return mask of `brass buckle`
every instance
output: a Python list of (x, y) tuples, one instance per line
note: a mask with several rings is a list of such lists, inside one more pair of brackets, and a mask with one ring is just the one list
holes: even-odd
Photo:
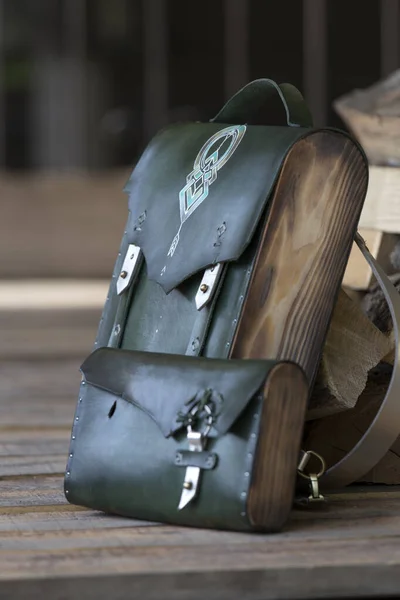
[[(325, 500), (324, 496), (321, 493), (319, 487), (319, 479), (324, 473), (326, 469), (326, 465), (324, 460), (322, 456), (315, 452), (310, 450), (302, 453), (302, 454), (297, 470), (298, 474), (309, 481), (310, 493), (308, 497), (308, 502), (324, 502)], [(306, 473), (305, 469), (311, 457), (312, 455), (319, 460), (321, 464), (320, 470), (316, 473)]]

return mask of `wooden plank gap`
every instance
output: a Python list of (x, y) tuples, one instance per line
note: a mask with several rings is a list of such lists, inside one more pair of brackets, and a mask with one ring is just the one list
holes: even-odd
[(380, 29), (381, 37), (381, 78), (387, 77), (399, 67), (399, 52), (400, 34), (399, 30), (400, 18), (400, 11), (399, 0), (381, 0), (381, 25)]
[(224, 5), (224, 92), (226, 100), (235, 93), (248, 82), (249, 74), (249, 42), (248, 38), (249, 24), (249, 9), (247, 0), (225, 0)]
[(144, 133), (144, 138), (146, 142), (161, 128), (168, 123), (168, 38), (167, 15), (167, 0), (143, 0), (143, 30), (144, 46), (143, 50), (144, 68)]
[(327, 0), (303, 0), (303, 87), (304, 95), (313, 116), (315, 126), (319, 127), (327, 124), (328, 115), (327, 70)]

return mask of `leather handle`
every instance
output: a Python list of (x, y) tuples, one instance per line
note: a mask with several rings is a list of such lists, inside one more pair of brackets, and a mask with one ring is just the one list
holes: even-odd
[(312, 127), (313, 125), (311, 114), (301, 94), (297, 88), (290, 84), (285, 83), (279, 85), (272, 80), (263, 78), (251, 82), (245, 86), (234, 95), (230, 99), (219, 112), (211, 121), (230, 124), (245, 124), (249, 122), (252, 114), (258, 110), (272, 97), (278, 95), (285, 109), (287, 125), (297, 127)]
[(370, 471), (384, 456), (389, 450), (400, 434), (400, 368), (399, 345), (400, 310), (400, 295), (383, 270), (370, 253), (362, 237), (357, 232), (355, 241), (369, 264), (385, 296), (392, 318), (395, 337), (395, 357), (391, 381), (378, 413), (366, 432), (354, 448), (340, 461), (327, 470), (321, 478), (321, 487), (326, 488), (338, 488), (349, 484), (358, 480)]

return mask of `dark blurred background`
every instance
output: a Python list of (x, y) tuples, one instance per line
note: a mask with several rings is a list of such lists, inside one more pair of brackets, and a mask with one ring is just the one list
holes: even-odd
[(100, 169), (131, 165), (151, 135), (165, 123), (185, 119), (210, 119), (228, 96), (249, 80), (263, 76), (294, 83), (303, 91), (319, 124), (341, 125), (331, 108), (332, 100), (355, 87), (366, 87), (398, 66), (398, 0), (202, 0), (197, 2), (179, 0), (0, 0), (0, 70), (1, 94), (0, 163), (8, 169)]
[(0, 215), (0, 278), (70, 277), (108, 278), (112, 267), (126, 215), (126, 205), (121, 191), (129, 172), (151, 136), (166, 123), (181, 120), (207, 120), (213, 116), (229, 96), (251, 79), (264, 76), (293, 83), (303, 91), (318, 125), (344, 126), (332, 108), (332, 101), (351, 90), (368, 86), (398, 68), (400, 28), (398, 0), (184, 0), (0, 0)]

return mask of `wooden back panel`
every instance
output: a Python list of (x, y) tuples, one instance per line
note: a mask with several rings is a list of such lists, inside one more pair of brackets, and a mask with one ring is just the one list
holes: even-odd
[(311, 134), (297, 143), (288, 154), (278, 180), (259, 247), (254, 271), (233, 346), (232, 358), (277, 358), (293, 361), (303, 368), (311, 385), (314, 380), (325, 339), (367, 190), (368, 168), (363, 155), (354, 143), (345, 135), (335, 131), (319, 131)]

